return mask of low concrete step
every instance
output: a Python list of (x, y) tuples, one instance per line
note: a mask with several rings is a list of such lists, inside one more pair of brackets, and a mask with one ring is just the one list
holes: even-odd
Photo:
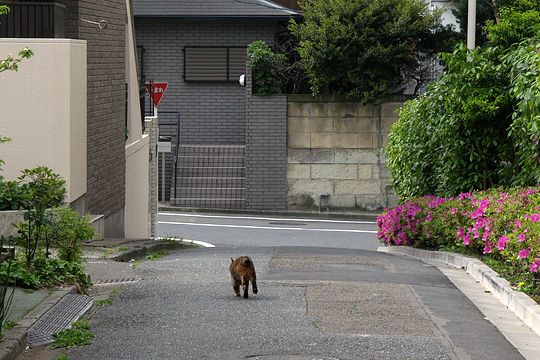
[[(189, 197), (192, 198), (245, 198), (245, 188), (208, 188), (186, 187), (180, 187), (176, 189), (176, 197), (179, 198)], [(174, 196), (174, 189), (173, 194)]]
[(245, 177), (179, 177), (177, 180), (177, 188), (194, 188), (198, 187), (203, 188), (246, 188), (246, 181)]
[(176, 206), (183, 207), (198, 208), (221, 209), (245, 209), (245, 198), (177, 198), (175, 199), (171, 199), (171, 203), (172, 203)]

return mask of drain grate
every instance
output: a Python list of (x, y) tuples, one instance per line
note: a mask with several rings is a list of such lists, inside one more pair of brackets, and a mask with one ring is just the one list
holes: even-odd
[(97, 286), (113, 285), (120, 284), (135, 283), (141, 280), (140, 278), (121, 278), (119, 279), (114, 279), (98, 280), (93, 282), (93, 286)]
[(53, 342), (53, 334), (69, 328), (73, 322), (77, 320), (85, 313), (89, 310), (92, 305), (92, 298), (86, 295), (72, 294), (67, 294), (54, 306), (41, 317), (28, 331), (28, 343), (33, 346), (47, 344)]

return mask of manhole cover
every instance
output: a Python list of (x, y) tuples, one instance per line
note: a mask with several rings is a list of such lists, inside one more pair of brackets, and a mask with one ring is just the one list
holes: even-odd
[(72, 294), (67, 294), (55, 305), (40, 318), (28, 331), (28, 343), (33, 346), (47, 344), (53, 342), (53, 334), (69, 328), (73, 322), (77, 320), (89, 310), (92, 305), (92, 298), (86, 295)]

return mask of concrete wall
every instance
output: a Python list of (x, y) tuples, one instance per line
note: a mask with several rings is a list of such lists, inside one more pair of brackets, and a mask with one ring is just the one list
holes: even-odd
[(20, 170), (43, 165), (48, 166), (65, 179), (68, 192), (66, 201), (72, 203), (87, 192), (87, 113), (86, 42), (78, 40), (56, 39), (0, 39), (0, 58), (4, 58), (9, 54), (16, 54), (24, 47), (30, 48), (35, 54), (31, 59), (23, 61), (18, 72), (3, 72), (0, 76), (0, 134), (12, 138), (10, 143), (1, 145), (0, 151), (1, 157), (6, 163), (4, 167), (4, 176), (9, 179), (16, 179), (20, 174)]
[(0, 238), (7, 238), (11, 236), (19, 236), (18, 232), (16, 228), (13, 224), (16, 224), (24, 221), (24, 216), (22, 211), (0, 211)]
[(383, 147), (386, 143), (390, 126), (397, 118), (395, 111), (402, 105), (402, 101), (390, 101), (378, 106), (362, 106), (357, 103), (331, 99), (317, 100), (307, 96), (290, 96), (288, 102), (288, 167), (287, 171), (288, 185), (288, 204), (290, 209), (315, 207), (319, 206), (320, 194), (329, 194), (329, 206), (333, 208), (356, 208), (364, 210), (377, 210), (394, 204), (395, 198), (389, 188), (388, 174), (384, 165)]
[(134, 31), (129, 0), (126, 0), (127, 20), (125, 35), (125, 44), (126, 48), (125, 69), (128, 101), (127, 108), (127, 124), (128, 136), (125, 147), (126, 168), (125, 199), (125, 210), (124, 214), (125, 226), (125, 238), (150, 238), (150, 224), (149, 201), (150, 194), (149, 171), (150, 140), (149, 135), (143, 134), (142, 127), (142, 118), (140, 113), (138, 79)]

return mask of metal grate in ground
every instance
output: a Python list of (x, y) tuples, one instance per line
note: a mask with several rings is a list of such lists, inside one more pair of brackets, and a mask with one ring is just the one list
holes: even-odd
[(67, 294), (55, 305), (40, 318), (28, 331), (28, 343), (32, 346), (48, 344), (54, 341), (52, 335), (68, 328), (77, 320), (89, 310), (92, 305), (93, 301), (90, 296), (75, 294)]
[(120, 284), (135, 283), (141, 280), (140, 278), (123, 278), (119, 279), (112, 279), (98, 280), (94, 282), (93, 283), (94, 286), (98, 286), (113, 285)]

